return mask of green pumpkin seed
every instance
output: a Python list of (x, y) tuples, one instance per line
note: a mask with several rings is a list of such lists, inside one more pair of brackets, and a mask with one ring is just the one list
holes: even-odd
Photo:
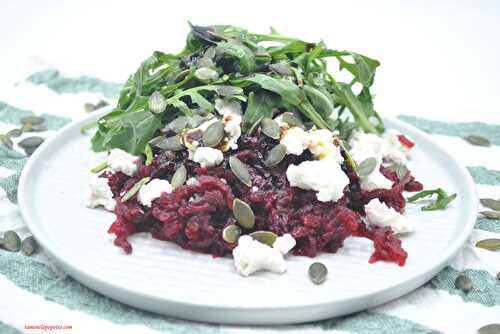
[(240, 95), (243, 93), (243, 89), (239, 87), (226, 85), (220, 85), (222, 86), (217, 86), (216, 91), (217, 94), (221, 96), (225, 96)]
[(470, 143), (470, 144), (478, 146), (489, 146), (491, 145), (489, 140), (486, 138), (476, 135), (471, 135), (464, 138), (464, 139)]
[(149, 98), (148, 104), (150, 112), (157, 114), (164, 112), (167, 106), (167, 102), (165, 98), (166, 97), (163, 97), (159, 91), (156, 91), (152, 93), (152, 94)]
[(281, 134), (281, 129), (277, 122), (269, 118), (263, 118), (260, 123), (262, 132), (269, 137), (275, 139), (279, 139)]
[(94, 110), (97, 110), (109, 105), (109, 103), (107, 101), (103, 100), (99, 100), (99, 102), (94, 106)]
[(143, 185), (147, 184), (151, 178), (149, 177), (145, 177), (143, 178), (134, 184), (122, 198), (121, 201), (123, 203), (127, 201), (137, 194), (140, 189)]
[(225, 227), (222, 232), (222, 236), (224, 240), (225, 241), (229, 243), (233, 244), (237, 242), (241, 233), (241, 228), (236, 225), (232, 224)]
[(23, 149), (26, 155), (29, 156), (30, 156), (36, 151), (37, 147), (27, 147), (29, 148), (25, 148)]
[(239, 180), (244, 184), (249, 187), (252, 185), (252, 182), (250, 174), (247, 165), (242, 162), (235, 156), (231, 156), (229, 159), (229, 165), (232, 171)]
[(493, 210), (500, 211), (500, 200), (497, 200), (489, 198), (481, 198), (480, 201), (482, 205)]
[(199, 68), (210, 68), (214, 66), (214, 63), (212, 59), (204, 56), (204, 57), (198, 59), (196, 63), (196, 67)]
[(28, 124), (32, 125), (36, 125), (41, 124), (45, 121), (43, 117), (39, 116), (28, 116), (26, 117), (22, 117), (21, 119), (21, 123), (24, 125), (28, 125)]
[(28, 256), (32, 254), (36, 251), (37, 245), (36, 241), (33, 236), (31, 236), (24, 239), (21, 244), (21, 251), (23, 255)]
[(260, 117), (256, 122), (251, 125), (247, 132), (249, 135), (252, 134), (259, 125), (263, 118), (264, 117)]
[(89, 113), (95, 110), (95, 105), (92, 103), (85, 103), (84, 105), (84, 109), (86, 113)]
[(152, 145), (160, 149), (170, 151), (178, 151), (184, 149), (184, 145), (181, 142), (178, 136), (171, 136), (173, 137), (168, 137)]
[(289, 112), (282, 113), (281, 120), (286, 123), (291, 127), (299, 127), (304, 128), (304, 125), (302, 121), (298, 116), (293, 113)]
[(483, 326), (479, 329), (477, 333), (480, 334), (500, 334), (500, 323), (494, 323), (496, 324), (491, 324)]
[(253, 239), (258, 241), (271, 247), (272, 247), (278, 236), (274, 233), (270, 231), (257, 231), (250, 234), (250, 235)]
[(42, 132), (47, 131), (48, 128), (47, 127), (45, 124), (37, 124), (33, 125), (27, 126), (29, 125), (27, 125), (23, 127), (24, 131), (29, 132)]
[(286, 154), (286, 146), (282, 144), (278, 144), (269, 151), (267, 156), (264, 161), (264, 165), (268, 167), (272, 167), (277, 165), (282, 161)]
[(185, 116), (179, 116), (169, 123), (168, 126), (171, 130), (178, 134), (182, 132), (187, 126), (188, 124), (188, 118)]
[(19, 137), (23, 134), (23, 130), (21, 129), (13, 129), (9, 131), (8, 131), (6, 135), (11, 138), (15, 138)]
[(357, 174), (362, 177), (368, 176), (370, 174), (374, 171), (377, 165), (377, 161), (374, 157), (370, 157), (361, 162), (358, 166), (357, 170)]
[(409, 171), (407, 167), (404, 165), (397, 165), (395, 169), (395, 170), (398, 180), (402, 180), (406, 175)]
[(322, 283), (326, 280), (328, 273), (327, 267), (323, 264), (319, 262), (314, 262), (316, 263), (311, 264), (308, 270), (309, 277), (312, 282), (317, 285)]
[(470, 278), (462, 274), (458, 276), (455, 281), (455, 287), (460, 290), (464, 292), (467, 292), (471, 290), (473, 286), (472, 282)]
[(162, 135), (158, 135), (160, 136), (157, 136), (148, 141), (148, 144), (152, 146), (154, 146), (158, 143), (164, 140), (165, 138), (166, 140), (166, 136)]
[(13, 143), (9, 136), (8, 136), (4, 134), (0, 134), (0, 140), (3, 145), (8, 148), (11, 149), (13, 148)]
[(217, 80), (219, 77), (219, 73), (215, 70), (210, 68), (204, 67), (199, 67), (195, 72), (195, 77), (200, 80), (203, 81)]
[(21, 241), (18, 235), (15, 231), (10, 230), (5, 232), (3, 237), (4, 241), (3, 244), (3, 248), (10, 251), (15, 252), (19, 251), (21, 243)]
[(185, 166), (181, 165), (175, 172), (172, 177), (171, 181), (171, 185), (173, 189), (175, 189), (182, 185), (186, 182), (187, 176), (187, 170)]
[(27, 148), (31, 148), (40, 146), (44, 140), (43, 138), (36, 136), (31, 136), (33, 137), (29, 137), (25, 138), (18, 143), (19, 146), (25, 149)]
[(217, 122), (212, 123), (206, 130), (203, 134), (202, 138), (205, 145), (209, 147), (214, 147), (216, 146), (221, 142), (225, 135), (224, 129), (224, 125), (221, 121), (217, 121)]
[(241, 200), (236, 198), (233, 202), (233, 214), (237, 221), (239, 225), (247, 229), (250, 229), (254, 227), (255, 221), (254, 214), (251, 208), (248, 204)]
[(475, 246), (479, 248), (485, 249), (488, 250), (500, 250), (500, 239), (492, 238), (488, 238), (490, 239), (479, 240), (481, 241), (476, 242)]
[(282, 63), (273, 63), (275, 64), (270, 64), (269, 67), (272, 71), (283, 76), (290, 76), (293, 74), (292, 70), (289, 66)]
[(479, 213), (485, 217), (485, 218), (490, 219), (500, 220), (500, 212), (496, 211), (482, 211)]

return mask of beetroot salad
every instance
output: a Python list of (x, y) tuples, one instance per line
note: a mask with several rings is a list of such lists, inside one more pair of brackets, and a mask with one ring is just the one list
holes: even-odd
[[(330, 49), (323, 43), (311, 43), (278, 34), (255, 34), (233, 26), (191, 26), (184, 50), (176, 55), (155, 51), (127, 81), (122, 90), (116, 108), (86, 128), (98, 126), (92, 141), (93, 151), (108, 151), (107, 161), (94, 168), (86, 198), (88, 207), (102, 206), (117, 215), (108, 232), (115, 236), (114, 243), (128, 254), (134, 249), (127, 237), (140, 232), (149, 232), (153, 238), (174, 243), (185, 249), (220, 257), (233, 254), (237, 271), (245, 277), (259, 270), (286, 272), (285, 254), (313, 257), (322, 252), (335, 253), (348, 237), (366, 238), (373, 242), (373, 252), (368, 262), (387, 261), (404, 265), (408, 255), (397, 236), (413, 232), (414, 222), (404, 216), (405, 202), (404, 192), (422, 191), (423, 187), (405, 166), (416, 143), (409, 136), (392, 129), (386, 129), (374, 108), (370, 91), (379, 62), (357, 53)], [(344, 84), (327, 71), (327, 60), (338, 64), (340, 69), (352, 78)], [(438, 196), (434, 209), (443, 209), (453, 198), (442, 191)], [(412, 200), (435, 194), (433, 189), (415, 195)]]

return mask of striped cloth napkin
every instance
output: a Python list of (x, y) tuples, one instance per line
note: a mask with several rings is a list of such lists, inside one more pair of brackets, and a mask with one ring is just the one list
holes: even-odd
[[(86, 333), (247, 333), (251, 332), (278, 333), (474, 333), (482, 326), (493, 323), (500, 323), (500, 280), (496, 278), (500, 269), (500, 253), (473, 247), (477, 240), (493, 237), (500, 238), (500, 221), (478, 217), (475, 229), (468, 242), (450, 265), (424, 286), (397, 300), (364, 312), (339, 318), (294, 326), (254, 327), (220, 326), (179, 320), (139, 310), (112, 300), (89, 289), (57, 269), (41, 251), (29, 256), (0, 250), (0, 333), (40, 333), (49, 331), (49, 326), (62, 326), (51, 332)], [(0, 134), (20, 126), (21, 116), (43, 115), (46, 120), (47, 131), (35, 134), (46, 138), (72, 120), (85, 115), (84, 104), (106, 100), (112, 104), (120, 89), (120, 84), (107, 82), (88, 76), (68, 77), (54, 69), (35, 72), (23, 81), (0, 93)], [(467, 166), (475, 182), (480, 197), (500, 199), (500, 126), (481, 122), (453, 123), (400, 115), (400, 119), (425, 131), (444, 145)], [(30, 235), (16, 207), (18, 178), (27, 158), (17, 143), (30, 133), (14, 139), (13, 150), (0, 145), (0, 230), (14, 229), (23, 237)], [(467, 293), (455, 289), (454, 281), (461, 272), (473, 280), (473, 289)], [(472, 134), (478, 134), (490, 140), (492, 147), (473, 146), (461, 138)], [(488, 115), (482, 115), (481, 120), (488, 121)]]

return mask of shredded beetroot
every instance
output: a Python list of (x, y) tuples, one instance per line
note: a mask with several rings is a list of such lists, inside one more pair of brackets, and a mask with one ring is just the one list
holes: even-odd
[[(255, 216), (255, 227), (251, 230), (243, 230), (245, 234), (258, 230), (271, 231), (279, 235), (290, 232), (297, 242), (292, 254), (314, 257), (321, 252), (335, 253), (342, 246), (345, 239), (351, 236), (367, 238), (373, 241), (375, 251), (368, 262), (391, 261), (403, 266), (407, 256), (401, 245), (401, 241), (395, 237), (389, 229), (368, 228), (363, 221), (364, 205), (376, 197), (401, 213), (404, 209), (405, 201), (401, 193), (405, 190), (419, 190), (420, 185), (409, 172), (401, 181), (392, 170), (381, 167), (381, 172), (395, 184), (390, 190), (380, 189), (368, 192), (360, 191), (358, 176), (345, 161), (342, 166), (351, 182), (346, 188), (344, 196), (339, 201), (324, 203), (317, 200), (315, 192), (292, 187), (288, 183), (285, 173), (289, 165), (312, 159), (308, 150), (299, 156), (287, 155), (280, 164), (272, 168), (263, 167), (261, 152), (268, 152), (277, 142), (267, 137), (243, 135), (238, 142), (238, 150), (226, 153), (223, 163), (217, 167), (203, 168), (187, 158), (187, 152), (158, 152), (151, 166), (140, 166), (138, 175), (132, 178), (120, 173), (102, 175), (107, 178), (117, 202), (114, 212), (117, 217), (108, 232), (116, 235), (115, 244), (130, 254), (132, 247), (126, 238), (135, 233), (148, 231), (154, 238), (173, 242), (186, 249), (211, 254), (215, 257), (228, 255), (236, 245), (227, 243), (222, 238), (222, 230), (228, 225), (236, 223), (232, 213), (232, 204), (235, 197), (242, 199), (251, 206)], [(159, 199), (153, 201), (151, 208), (144, 207), (134, 198), (121, 204), (120, 197), (140, 179), (147, 176), (170, 180), (174, 172), (182, 163), (187, 167), (188, 177), (194, 177), (197, 182), (179, 187), (170, 194), (163, 193)], [(228, 165), (229, 155), (235, 155), (248, 165), (254, 189), (243, 184), (234, 175)]]
[(402, 145), (403, 145), (408, 148), (413, 148), (415, 144), (414, 142), (413, 142), (405, 136), (401, 134), (399, 136), (398, 134), (398, 139)]

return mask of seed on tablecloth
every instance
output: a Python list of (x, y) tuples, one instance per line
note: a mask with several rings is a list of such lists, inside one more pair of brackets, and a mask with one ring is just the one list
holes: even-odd
[(15, 252), (19, 251), (21, 243), (21, 241), (18, 235), (15, 231), (9, 230), (4, 233), (3, 239), (3, 243), (2, 247), (7, 250), (14, 252)]
[(28, 148), (38, 147), (44, 140), (43, 138), (36, 136), (31, 136), (33, 137), (29, 137), (25, 138), (18, 143), (19, 146), (25, 149)]
[(496, 276), (497, 279), (500, 280), (500, 272), (498, 272)]
[(494, 324), (492, 324), (486, 325), (480, 328), (477, 333), (480, 334), (500, 334), (500, 324), (496, 323)]
[(0, 142), (6, 147), (10, 149), (14, 148), (13, 147), (13, 143), (9, 136), (8, 136), (4, 134), (0, 134)]
[(464, 138), (464, 139), (470, 143), (470, 144), (478, 146), (490, 146), (490, 141), (486, 138), (476, 135), (471, 135)]
[(31, 236), (24, 239), (21, 244), (21, 252), (26, 256), (28, 256), (32, 254), (36, 251), (37, 245), (36, 241), (33, 236)]
[(311, 281), (315, 284), (320, 284), (324, 282), (326, 280), (328, 272), (327, 267), (323, 264), (319, 262), (314, 262), (316, 263), (311, 264), (308, 271), (309, 277)]
[(21, 136), (24, 130), (16, 128), (7, 132), (6, 135), (11, 138), (16, 138)]
[(40, 116), (29, 116), (25, 117), (22, 117), (21, 119), (21, 123), (24, 125), (30, 124), (31, 125), (36, 125), (41, 124), (44, 122), (44, 118)]
[(455, 283), (456, 288), (462, 290), (463, 292), (467, 292), (471, 290), (473, 286), (472, 282), (470, 278), (462, 274), (456, 278)]

